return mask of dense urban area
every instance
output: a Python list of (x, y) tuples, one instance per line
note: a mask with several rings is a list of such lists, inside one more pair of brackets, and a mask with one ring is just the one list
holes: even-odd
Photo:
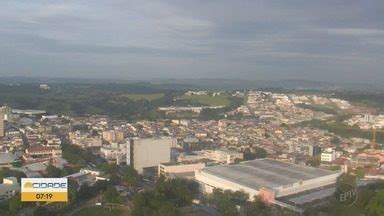
[[(208, 215), (384, 215), (384, 170), (382, 166), (384, 159), (384, 115), (381, 95), (357, 92), (271, 89), (249, 90), (186, 90), (165, 86), (161, 88), (151, 87), (146, 84), (119, 85), (109, 84), (92, 85), (86, 84), (21, 84), (14, 83), (0, 86), (0, 215)], [(66, 177), (69, 182), (69, 203), (21, 203), (20, 198), (20, 179), (24, 177)], [(357, 197), (352, 205), (345, 205), (334, 198), (338, 184), (348, 184), (356, 187)]]

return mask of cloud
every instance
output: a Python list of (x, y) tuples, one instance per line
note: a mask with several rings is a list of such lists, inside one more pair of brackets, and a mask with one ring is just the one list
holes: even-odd
[[(234, 1), (230, 0), (188, 1), (166, 0), (162, 1), (120, 0), (105, 1), (101, 0), (85, 1), (81, 0), (49, 1), (42, 0), (20, 1), (4, 0), (0, 13), (0, 68), (0, 76), (10, 73), (17, 74), (25, 73), (54, 76), (74, 76), (78, 75), (104, 78), (106, 70), (116, 78), (153, 77), (171, 78), (176, 77), (238, 77), (245, 76), (249, 79), (287, 78), (292, 79), (305, 75), (309, 79), (334, 80), (334, 76), (339, 79), (358, 80), (365, 79), (368, 83), (373, 76), (362, 76), (367, 73), (384, 75), (379, 60), (384, 58), (383, 44), (384, 36), (384, 3), (380, 0), (357, 1), (343, 0), (328, 0), (316, 1), (298, 0), (286, 1), (282, 0)], [(327, 70), (327, 76), (318, 76)]]
[(379, 36), (377, 35), (383, 36), (384, 34), (384, 30), (382, 29), (374, 29), (356, 28), (331, 28), (329, 29), (321, 29), (320, 31), (326, 32), (329, 34), (341, 35), (354, 36)]

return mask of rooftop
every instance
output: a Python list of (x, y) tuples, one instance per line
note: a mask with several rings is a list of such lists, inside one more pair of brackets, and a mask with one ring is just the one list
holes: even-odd
[(33, 145), (35, 146), (31, 146), (27, 149), (29, 153), (30, 152), (34, 152), (47, 151), (56, 150), (60, 150), (59, 148), (53, 147), (44, 146), (38, 145)]
[(0, 164), (5, 164), (15, 162), (13, 161), (17, 160), (17, 157), (12, 153), (0, 153)]
[(34, 110), (28, 109), (24, 110), (20, 109), (12, 109), (12, 112), (16, 114), (23, 114), (32, 115), (45, 114), (46, 112), (47, 111), (41, 110)]
[(336, 172), (329, 171), (317, 168), (289, 163), (270, 159), (258, 159), (256, 160), (248, 161), (233, 165), (223, 165), (204, 168), (202, 171), (203, 172), (234, 182), (247, 187), (258, 189), (262, 187), (270, 188), (274, 188), (285, 185), (296, 183), (303, 180), (307, 180), (329, 175), (335, 174)]

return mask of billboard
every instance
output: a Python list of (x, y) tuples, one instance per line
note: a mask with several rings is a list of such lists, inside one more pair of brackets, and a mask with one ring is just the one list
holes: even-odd
[(67, 178), (21, 178), (21, 201), (24, 202), (68, 202), (68, 183)]

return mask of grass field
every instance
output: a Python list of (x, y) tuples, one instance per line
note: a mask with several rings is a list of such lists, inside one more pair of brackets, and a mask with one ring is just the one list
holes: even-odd
[(126, 210), (120, 209), (112, 209), (106, 208), (99, 206), (93, 206), (95, 207), (91, 207), (83, 209), (74, 215), (77, 216), (112, 216), (110, 215), (117, 216), (129, 216), (130, 214), (130, 212)]
[(183, 96), (179, 98), (183, 100), (188, 100), (193, 104), (199, 104), (209, 106), (226, 106), (230, 105), (230, 99), (226, 96), (222, 95), (218, 96), (204, 95), (183, 95)]
[(121, 96), (135, 101), (142, 100), (152, 101), (164, 97), (164, 94), (162, 93), (154, 93), (150, 94), (125, 94)]

